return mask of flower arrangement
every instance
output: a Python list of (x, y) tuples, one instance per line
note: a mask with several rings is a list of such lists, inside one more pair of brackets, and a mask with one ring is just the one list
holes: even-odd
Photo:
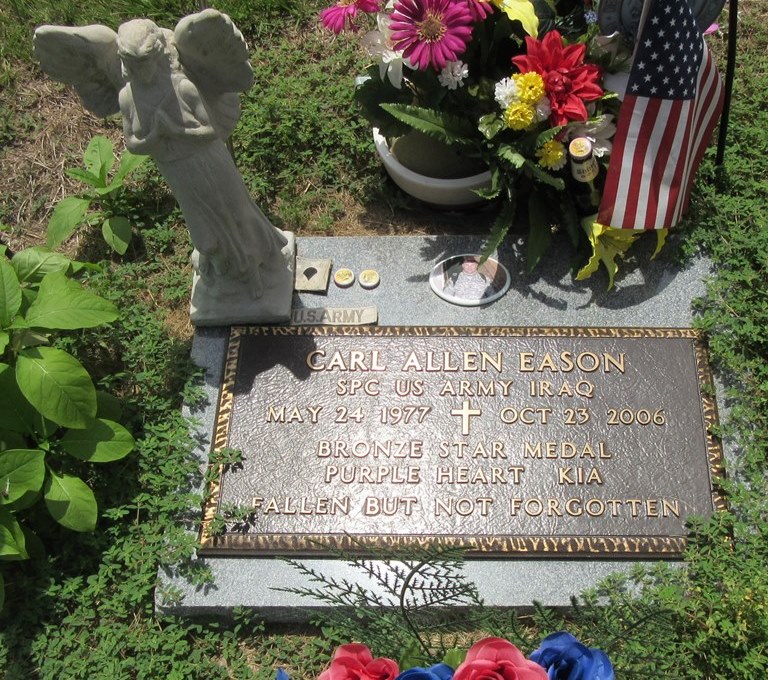
[[(610, 76), (630, 67), (631, 49), (618, 34), (609, 37), (599, 36), (595, 0), (388, 0), (342, 0), (321, 12), (322, 25), (335, 32), (356, 31), (375, 14), (375, 28), (362, 36), (362, 45), (375, 62), (357, 87), (356, 97), (369, 121), (390, 140), (417, 130), (459, 150), (467, 159), (480, 159), (492, 172), (489, 186), (479, 192), (486, 199), (498, 199), (500, 210), (486, 247), (488, 254), (500, 244), (510, 228), (529, 215), (528, 266), (532, 270), (555, 237), (566, 235), (576, 252), (577, 278), (589, 277), (603, 261), (613, 284), (616, 254), (623, 254), (637, 236), (636, 232), (609, 228), (595, 221), (601, 186), (610, 157), (620, 102), (609, 86)], [(568, 158), (568, 143), (577, 138), (588, 138), (600, 175), (587, 185), (574, 179)]]
[[(538, 649), (527, 658), (514, 644), (500, 638), (491, 637), (478, 641), (465, 654), (453, 649), (445, 661), (426, 668), (415, 667), (400, 671), (396, 661), (385, 658), (374, 658), (369, 647), (358, 643), (342, 645), (336, 650), (328, 668), (321, 673), (318, 680), (614, 680), (613, 668), (607, 656), (600, 650), (586, 647), (569, 633), (560, 631), (545, 638)], [(288, 675), (282, 669), (277, 672), (277, 680), (288, 680)]]

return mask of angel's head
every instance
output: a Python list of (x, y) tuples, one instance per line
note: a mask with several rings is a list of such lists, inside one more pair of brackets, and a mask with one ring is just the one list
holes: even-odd
[(126, 77), (147, 80), (153, 79), (159, 65), (168, 61), (167, 56), (165, 36), (159, 27), (149, 19), (137, 19), (122, 24), (118, 30), (118, 52), (122, 62)]

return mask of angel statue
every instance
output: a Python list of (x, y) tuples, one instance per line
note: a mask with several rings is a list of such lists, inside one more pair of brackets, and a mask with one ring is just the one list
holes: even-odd
[(195, 272), (192, 294), (191, 320), (198, 326), (285, 320), (290, 315), (295, 247), (294, 236), (273, 226), (252, 199), (225, 143), (240, 115), (239, 94), (251, 87), (253, 76), (244, 39), (229, 17), (211, 8), (180, 20), (174, 31), (160, 28), (149, 19), (138, 19), (122, 24), (116, 32), (102, 25), (79, 27), (42, 26), (35, 31), (34, 52), (44, 72), (54, 79), (73, 85), (86, 109), (101, 117), (121, 112), (126, 146), (133, 153), (151, 155), (178, 201), (195, 247), (192, 256)]

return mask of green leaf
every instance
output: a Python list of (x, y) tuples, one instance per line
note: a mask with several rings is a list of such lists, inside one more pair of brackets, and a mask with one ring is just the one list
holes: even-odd
[(100, 418), (115, 421), (119, 421), (122, 415), (122, 404), (120, 400), (111, 394), (97, 389), (97, 417)]
[(134, 154), (128, 150), (126, 148), (121, 155), (119, 167), (112, 180), (112, 185), (121, 186), (126, 176), (138, 168), (148, 160), (149, 156)]
[(8, 333), (4, 331), (0, 331), (0, 355), (1, 357), (6, 348), (10, 340), (10, 337)]
[(59, 253), (53, 252), (42, 246), (37, 246), (20, 251), (15, 254), (11, 262), (21, 282), (34, 284), (40, 282), (46, 274), (58, 271), (66, 272), (73, 263), (70, 259)]
[(39, 537), (31, 530), (25, 526), (21, 526), (25, 541), (25, 548), (28, 555), (29, 559), (36, 560), (45, 559), (46, 555), (45, 547)]
[(25, 328), (18, 328), (14, 338), (14, 347), (20, 349), (49, 344), (49, 337), (46, 333)]
[(516, 206), (513, 194), (509, 202), (504, 204), (499, 213), (494, 223), (487, 241), (482, 249), (481, 258), (484, 260), (491, 256), (498, 248), (503, 241), (506, 235), (513, 224), (516, 211)]
[(405, 104), (384, 104), (380, 106), (397, 119), (424, 133), (435, 137), (449, 143), (470, 144), (474, 143), (475, 129), (466, 119), (439, 111)]
[(36, 432), (44, 437), (53, 433), (58, 428), (55, 424), (43, 418), (24, 397), (19, 389), (13, 368), (9, 365), (0, 363), (0, 428), (27, 435)]
[(57, 247), (69, 238), (79, 224), (83, 221), (90, 206), (90, 198), (68, 197), (61, 200), (56, 206), (48, 226), (47, 235), (47, 245), (51, 248)]
[(510, 144), (501, 144), (498, 149), (497, 152), (498, 157), (510, 163), (515, 168), (519, 169), (523, 167), (526, 161), (525, 157), (516, 150)]
[(0, 430), (0, 452), (12, 449), (22, 449), (27, 447), (27, 442), (25, 437), (21, 433), (9, 430)]
[(33, 504), (43, 484), (45, 477), (45, 453), (38, 449), (14, 449), (0, 453), (0, 505), (14, 505), (15, 509), (26, 508)]
[(94, 419), (86, 429), (69, 429), (60, 442), (65, 451), (74, 457), (94, 463), (115, 461), (124, 457), (134, 448), (134, 439), (127, 429), (113, 421), (101, 419)]
[(537, 193), (532, 193), (528, 201), (529, 215), (529, 230), (526, 261), (529, 273), (534, 269), (550, 245), (552, 234), (551, 230), (552, 222), (551, 216), (544, 203), (541, 196)]
[(96, 391), (89, 375), (83, 366), (71, 355), (60, 349), (44, 347), (23, 350), (18, 356), (16, 368), (16, 379), (20, 390), (25, 397), (42, 415), (58, 424), (66, 427), (85, 428), (96, 415)]
[(101, 186), (101, 181), (100, 177), (86, 170), (79, 168), (65, 169), (66, 174), (71, 177), (89, 185), (90, 186), (95, 188)]
[(47, 274), (40, 284), (38, 296), (26, 313), (25, 319), (28, 326), (47, 329), (76, 329), (93, 327), (113, 321), (118, 317), (118, 311), (114, 304), (86, 290), (76, 281), (68, 278), (62, 271)]
[(583, 235), (581, 228), (578, 214), (573, 201), (563, 196), (563, 199), (554, 204), (559, 213), (559, 222), (565, 229), (569, 237), (574, 248), (578, 247)]
[(537, 135), (535, 145), (537, 148), (542, 146), (546, 143), (556, 138), (560, 133), (563, 129), (564, 126), (556, 126), (551, 128), (546, 129)]
[(400, 668), (408, 668), (421, 667), (425, 665), (425, 661), (424, 652), (420, 644), (414, 639), (407, 647), (400, 656), (398, 660), (398, 664)]
[(4, 607), (5, 597), (5, 586), (3, 577), (0, 571), (0, 613)]
[(491, 113), (481, 117), (478, 122), (478, 128), (481, 133), (487, 140), (491, 140), (500, 132), (504, 129), (504, 122), (497, 114)]
[(106, 178), (107, 174), (114, 164), (115, 158), (113, 152), (113, 146), (110, 140), (103, 136), (99, 135), (92, 138), (84, 154), (83, 159), (86, 170), (93, 175), (99, 178), (101, 187), (106, 184)]
[(539, 181), (560, 191), (565, 190), (565, 184), (563, 179), (552, 175), (544, 170), (536, 164), (527, 159), (525, 159), (524, 167), (528, 175)]
[(13, 515), (8, 509), (0, 507), (0, 560), (9, 561), (23, 560), (28, 558), (28, 554), (26, 550), (25, 539), (22, 529)]
[(463, 663), (467, 655), (468, 650), (464, 649), (453, 648), (448, 650), (447, 651), (442, 662), (449, 666), (455, 670), (462, 663)]
[(500, 195), (502, 187), (500, 170), (497, 164), (494, 164), (491, 168), (491, 182), (490, 187), (473, 190), (479, 196), (488, 200), (492, 200), (496, 198)]
[(92, 491), (80, 478), (66, 474), (59, 475), (50, 469), (44, 488), (44, 500), (50, 514), (61, 525), (72, 530), (80, 532), (94, 531), (96, 524), (98, 507)]
[(102, 233), (105, 240), (110, 247), (116, 252), (121, 255), (125, 254), (131, 239), (131, 225), (128, 219), (122, 216), (118, 216), (105, 219), (102, 225)]
[(4, 256), (0, 258), (0, 328), (8, 328), (21, 307), (22, 297), (21, 287), (15, 271), (8, 260)]

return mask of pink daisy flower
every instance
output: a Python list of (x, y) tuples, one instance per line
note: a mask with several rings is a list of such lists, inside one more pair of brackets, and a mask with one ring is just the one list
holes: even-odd
[(494, 11), (493, 6), (489, 0), (467, 0), (467, 2), (473, 21), (477, 22), (483, 20)]
[(335, 5), (325, 9), (320, 12), (320, 18), (323, 26), (337, 34), (341, 33), (346, 28), (356, 29), (353, 20), (359, 10), (363, 12), (377, 12), (380, 8), (379, 0), (339, 0)]
[(390, 26), (395, 50), (403, 50), (403, 56), (419, 69), (424, 71), (430, 65), (440, 72), (450, 61), (456, 61), (465, 50), (472, 34), (472, 18), (466, 0), (396, 0)]

